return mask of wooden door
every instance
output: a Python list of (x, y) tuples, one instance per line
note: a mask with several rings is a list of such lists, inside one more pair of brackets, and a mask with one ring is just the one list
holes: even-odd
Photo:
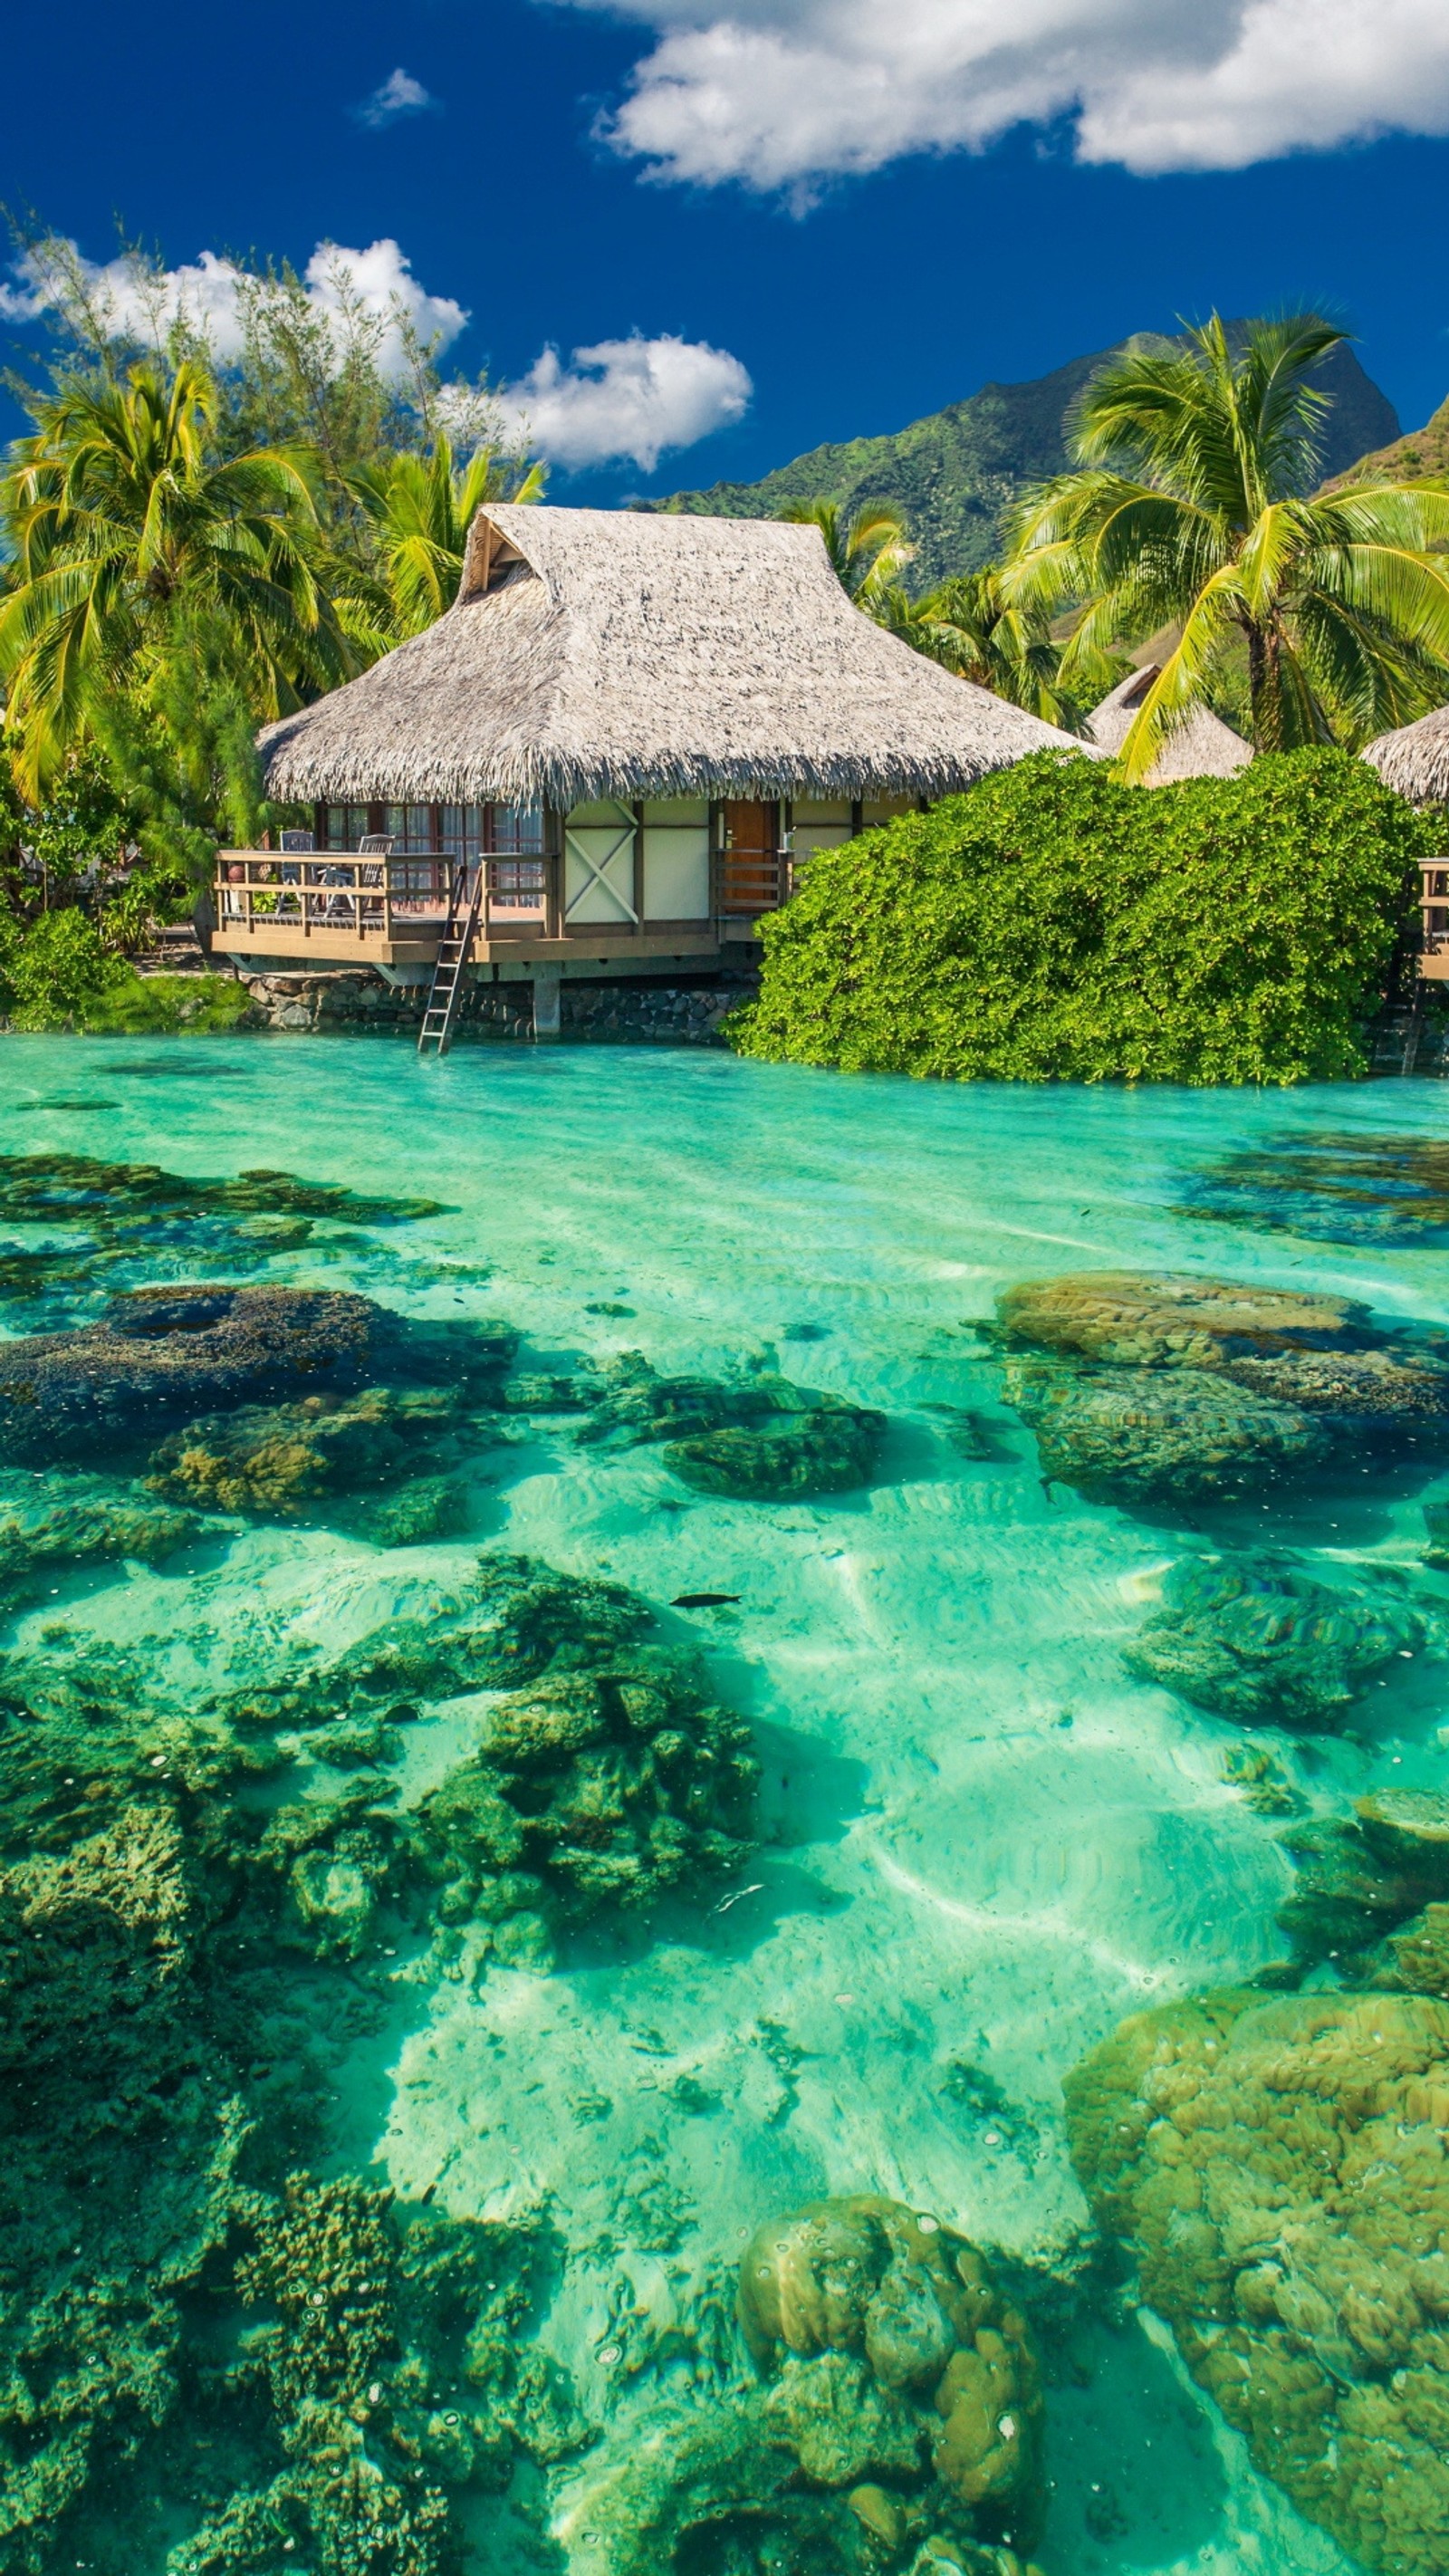
[(730, 801), (723, 806), (724, 845), (721, 881), (721, 910), (725, 915), (754, 916), (776, 907), (780, 899), (780, 869), (777, 843), (778, 807), (773, 803)]

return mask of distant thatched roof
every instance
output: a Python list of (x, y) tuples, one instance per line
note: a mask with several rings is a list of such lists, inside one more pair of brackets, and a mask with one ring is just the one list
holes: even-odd
[(429, 629), (317, 704), (267, 727), (261, 736), (270, 795), (285, 800), (575, 803), (605, 794), (632, 798), (734, 791), (838, 797), (877, 793), (942, 794), (1045, 747), (1073, 748), (1072, 738), (922, 658), (853, 608), (831, 570), (819, 530), (808, 525), (519, 505), (491, 505), (474, 520), (457, 603)]
[[(1152, 787), (1198, 777), (1231, 777), (1254, 758), (1252, 747), (1208, 709), (1199, 706), (1167, 740), (1144, 783)], [(1096, 708), (1086, 725), (1090, 739), (1109, 753), (1119, 753), (1138, 711), (1159, 672), (1159, 665), (1149, 664), (1129, 674)]]
[(1445, 706), (1403, 728), (1384, 734), (1369, 743), (1361, 756), (1374, 766), (1386, 783), (1414, 803), (1423, 805), (1449, 802), (1449, 706)]

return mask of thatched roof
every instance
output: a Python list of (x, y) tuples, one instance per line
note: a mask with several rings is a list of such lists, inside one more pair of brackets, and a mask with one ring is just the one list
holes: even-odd
[(1362, 757), (1372, 764), (1386, 783), (1414, 803), (1423, 805), (1449, 802), (1449, 705), (1435, 710), (1414, 723), (1376, 738), (1365, 747)]
[(1079, 748), (1070, 737), (921, 657), (852, 607), (831, 570), (819, 530), (811, 525), (520, 505), (491, 505), (474, 520), (457, 603), (428, 630), (313, 706), (267, 727), (261, 736), (269, 794), (283, 800), (576, 803), (606, 794), (630, 798), (726, 792), (843, 796), (945, 793), (1044, 747)]
[[(1208, 709), (1199, 707), (1174, 731), (1164, 745), (1143, 783), (1154, 786), (1200, 777), (1231, 777), (1254, 758), (1252, 747)], [(1099, 705), (1088, 720), (1088, 736), (1104, 750), (1119, 753), (1139, 709), (1159, 673), (1159, 665), (1148, 664), (1128, 675)]]

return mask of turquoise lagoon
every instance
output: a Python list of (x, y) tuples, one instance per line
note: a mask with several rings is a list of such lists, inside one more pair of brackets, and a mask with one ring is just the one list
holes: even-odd
[[(650, 1449), (590, 1450), (555, 1420), (478, 1455), (468, 1536), (384, 1551), (326, 1530), (253, 1525), (193, 1558), (72, 1574), (10, 1631), (26, 1647), (57, 1623), (185, 1659), (281, 1655), (301, 1638), (330, 1652), (438, 1595), (491, 1543), (632, 1586), (707, 1655), (720, 1698), (749, 1714), (763, 1759), (765, 1836), (748, 1868), (627, 1936), (595, 1931), (546, 1975), (492, 1964), (429, 1979), (406, 1949), (358, 1965), (387, 2001), (377, 2029), (335, 2042), (324, 2170), (359, 2173), (460, 2218), (547, 2212), (568, 2253), (539, 2331), (606, 2443), (629, 2445), (657, 2409), (691, 2402), (676, 2334), (762, 2220), (825, 2193), (876, 2191), (933, 2212), (1037, 2281), (1049, 2346), (1047, 2576), (1332, 2576), (1350, 2563), (1267, 2483), (1178, 2365), (1167, 2332), (1090, 2265), (1088, 2216), (1064, 2146), (1061, 2077), (1131, 2010), (1251, 1975), (1286, 1952), (1273, 1918), (1291, 1879), (1275, 1830), (1222, 1775), (1242, 1730), (1127, 1676), (1120, 1656), (1192, 1519), (1092, 1504), (1040, 1478), (1033, 1439), (1000, 1399), (996, 1362), (972, 1330), (1009, 1285), (1070, 1270), (1173, 1268), (1359, 1297), (1384, 1321), (1449, 1324), (1449, 1270), (1440, 1238), (1343, 1240), (1201, 1213), (1201, 1175), (1224, 1158), (1321, 1136), (1443, 1138), (1449, 1094), (1427, 1082), (1273, 1096), (926, 1088), (674, 1052), (469, 1050), (422, 1067), (403, 1049), (311, 1041), (12, 1041), (0, 1054), (4, 1151), (85, 1154), (216, 1176), (264, 1165), (353, 1189), (436, 1198), (448, 1213), (275, 1255), (263, 1276), (353, 1287), (417, 1317), (507, 1319), (542, 1366), (639, 1349), (660, 1369), (709, 1371), (771, 1353), (784, 1373), (890, 1416), (880, 1480), (870, 1492), (801, 1503), (744, 1503), (688, 1492)], [(1313, 1807), (1332, 1810), (1372, 1783), (1446, 1785), (1438, 1702), (1408, 1681), (1357, 1739), (1265, 1739)], [(1366, 1477), (1361, 1505), (1253, 1503), (1263, 1534), (1342, 1562), (1419, 1567), (1421, 1499)], [(569, 2566), (546, 2522), (566, 2531), (570, 2460), (530, 2517), (505, 2498), (470, 2504), (470, 2576), (540, 2576)], [(455, 1709), (409, 1729), (406, 1797), (422, 1796), (467, 1730)], [(736, 1594), (737, 1604), (670, 1612), (689, 1593)]]

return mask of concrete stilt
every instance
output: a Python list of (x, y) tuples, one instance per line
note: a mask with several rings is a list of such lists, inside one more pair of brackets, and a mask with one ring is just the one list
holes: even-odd
[(533, 1034), (536, 1041), (557, 1039), (560, 1034), (560, 969), (556, 966), (539, 965), (535, 970), (533, 986)]

